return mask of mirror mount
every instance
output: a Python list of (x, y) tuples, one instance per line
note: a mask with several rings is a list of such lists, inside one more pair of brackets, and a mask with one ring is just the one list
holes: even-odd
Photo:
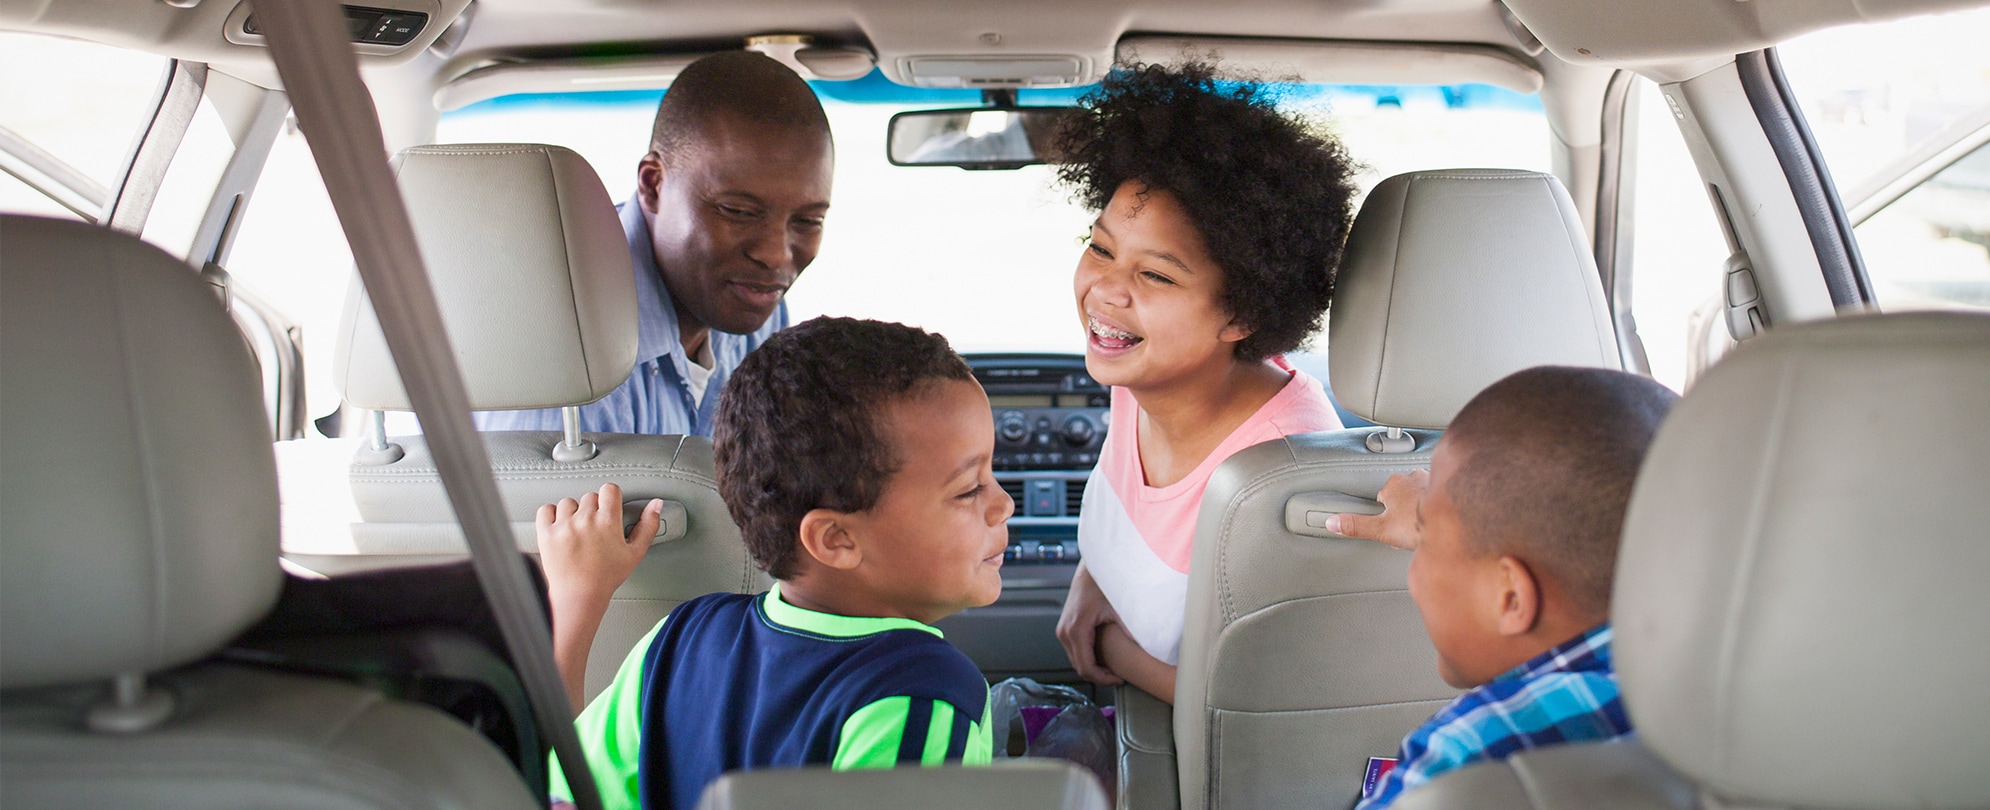
[(1019, 101), (1018, 90), (1014, 88), (995, 88), (993, 89), (982, 89), (981, 94), (983, 105), (990, 108), (1003, 109), (1015, 109), (1020, 107)]

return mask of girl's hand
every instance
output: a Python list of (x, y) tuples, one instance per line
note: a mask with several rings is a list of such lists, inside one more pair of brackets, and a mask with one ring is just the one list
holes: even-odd
[(1097, 637), (1100, 626), (1118, 622), (1117, 614), (1083, 564), (1079, 562), (1056, 629), (1057, 635), (1074, 668), (1083, 679), (1102, 685), (1118, 685), (1124, 681), (1102, 664), (1097, 656)]

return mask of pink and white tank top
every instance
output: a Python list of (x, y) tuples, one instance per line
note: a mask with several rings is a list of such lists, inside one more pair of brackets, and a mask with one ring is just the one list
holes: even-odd
[(1233, 432), (1184, 479), (1164, 487), (1148, 487), (1139, 454), (1137, 435), (1138, 407), (1130, 391), (1115, 386), (1111, 393), (1111, 425), (1098, 462), (1087, 483), (1079, 516), (1078, 537), (1084, 564), (1120, 617), (1121, 624), (1148, 653), (1171, 665), (1177, 664), (1184, 623), (1188, 575), (1197, 511), (1209, 479), (1224, 460), (1244, 448), (1286, 435), (1340, 429), (1342, 425), (1320, 382), (1277, 361), (1293, 375), (1285, 386)]

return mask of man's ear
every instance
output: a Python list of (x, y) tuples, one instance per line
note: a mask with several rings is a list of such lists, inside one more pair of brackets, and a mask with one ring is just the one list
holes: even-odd
[(651, 150), (639, 162), (637, 191), (640, 205), (651, 215), (655, 215), (658, 209), (659, 190), (666, 169), (659, 153)]
[(849, 529), (850, 514), (818, 507), (805, 514), (801, 521), (799, 535), (804, 552), (824, 566), (839, 570), (853, 570), (862, 560), (862, 550)]
[(1539, 622), (1542, 607), (1541, 600), (1542, 595), (1539, 582), (1525, 562), (1513, 556), (1501, 556), (1498, 560), (1498, 612), (1497, 629), (1503, 636), (1516, 637), (1531, 632)]

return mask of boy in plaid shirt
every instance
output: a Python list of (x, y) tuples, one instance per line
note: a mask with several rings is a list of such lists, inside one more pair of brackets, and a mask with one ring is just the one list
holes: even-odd
[(1386, 510), (1375, 517), (1345, 514), (1330, 518), (1329, 529), (1414, 551), (1407, 584), (1439, 656), (1439, 672), (1449, 684), (1467, 690), (1404, 739), (1397, 764), (1362, 801), (1358, 810), (1388, 808), (1402, 793), (1453, 769), (1549, 744), (1606, 740), (1631, 734), (1611, 665), (1608, 608), (1616, 551), (1634, 478), (1658, 425), (1678, 396), (1648, 378), (1600, 369), (1541, 367), (1516, 373), (1488, 387), (1462, 409), (1436, 447), (1429, 472), (1393, 477), (1378, 495)]

